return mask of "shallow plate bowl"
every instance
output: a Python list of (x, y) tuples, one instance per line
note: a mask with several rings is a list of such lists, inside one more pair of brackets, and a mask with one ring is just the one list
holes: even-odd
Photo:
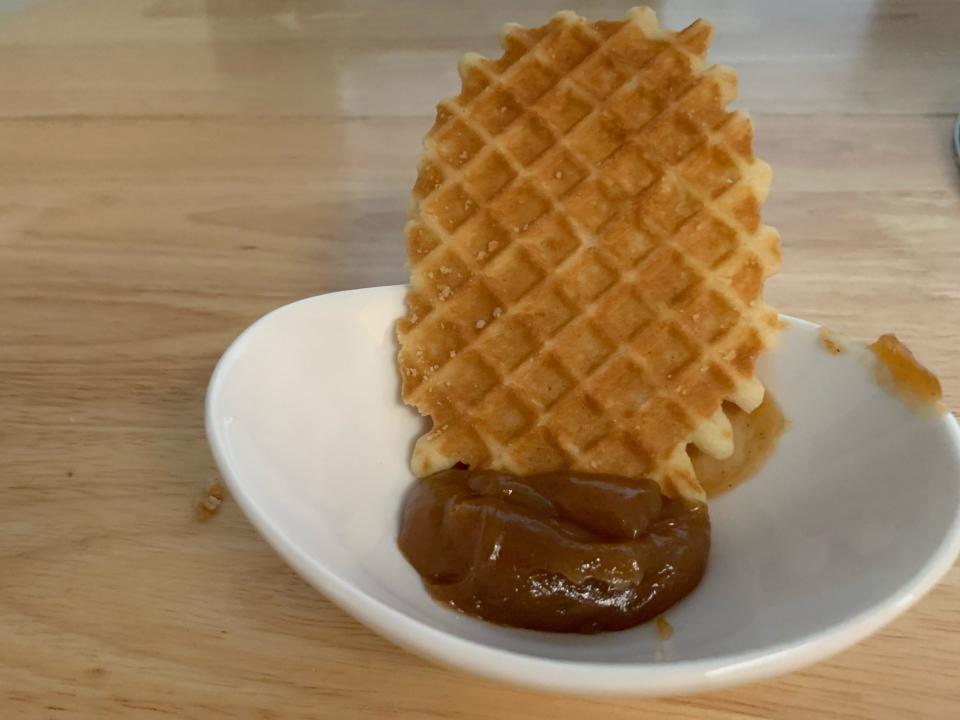
[(792, 318), (778, 348), (763, 358), (760, 375), (792, 424), (771, 460), (754, 479), (712, 502), (713, 546), (708, 572), (699, 588), (667, 613), (675, 634), (664, 641), (651, 626), (592, 636), (567, 636), (499, 627), (463, 616), (433, 602), (397, 548), (398, 510), (412, 479), (407, 464), (413, 442), (426, 425), (399, 400), (393, 320), (401, 314), (404, 287), (393, 286), (322, 295), (283, 307), (255, 323), (226, 351), (211, 380), (207, 401), (207, 428), (213, 452), (233, 497), (270, 545), (309, 582), (348, 613), (397, 644), (448, 665), (518, 685), (563, 693), (661, 695), (694, 692), (772, 676), (822, 659), (862, 639), (907, 609), (951, 567), (960, 546), (960, 433), (952, 415), (920, 417), (875, 384), (869, 351), (851, 342), (845, 355), (829, 355), (818, 342), (816, 325)]

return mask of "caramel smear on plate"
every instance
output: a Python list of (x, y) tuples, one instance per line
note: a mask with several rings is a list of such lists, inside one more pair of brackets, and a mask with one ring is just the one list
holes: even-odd
[(823, 348), (833, 355), (840, 355), (847, 352), (846, 348), (840, 344), (840, 338), (836, 333), (825, 327), (821, 327), (818, 332), (818, 336), (819, 342)]
[(674, 631), (673, 627), (665, 617), (661, 615), (656, 618), (655, 623), (656, 629), (661, 640), (669, 640), (672, 636)]
[(733, 436), (734, 453), (728, 458), (717, 459), (694, 448), (689, 449), (696, 475), (709, 497), (715, 497), (737, 486), (756, 474), (763, 466), (776, 449), (781, 434), (789, 428), (789, 424), (771, 393), (767, 392), (763, 401), (752, 413), (747, 413), (731, 403), (723, 407), (730, 420)]
[(914, 410), (921, 412), (933, 409), (939, 414), (945, 413), (945, 408), (942, 401), (942, 389), (939, 379), (919, 362), (910, 350), (893, 334), (884, 334), (868, 347), (876, 357), (875, 373), (878, 384), (885, 390), (896, 396)]

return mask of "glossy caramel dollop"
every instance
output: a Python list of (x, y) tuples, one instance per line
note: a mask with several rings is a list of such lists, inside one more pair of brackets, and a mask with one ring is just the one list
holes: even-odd
[(710, 527), (707, 506), (664, 497), (654, 481), (566, 472), (519, 477), (499, 472), (453, 469), (419, 480), (409, 493), (402, 513), (399, 546), (406, 557), (421, 576), (433, 597), (466, 613), (502, 624), (546, 631), (590, 633), (627, 628), (655, 617), (696, 588), (705, 571), (710, 544)]

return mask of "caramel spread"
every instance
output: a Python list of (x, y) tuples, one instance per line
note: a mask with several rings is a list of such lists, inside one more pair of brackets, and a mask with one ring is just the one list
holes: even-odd
[(218, 511), (226, 495), (226, 491), (222, 483), (218, 480), (211, 480), (205, 489), (195, 501), (194, 506), (195, 515), (197, 519), (203, 522), (210, 520)]
[(673, 627), (663, 615), (656, 617), (655, 624), (658, 634), (662, 640), (669, 640), (673, 634)]
[(658, 616), (695, 588), (704, 574), (710, 545), (710, 525), (706, 505), (663, 497), (655, 481), (567, 472), (518, 477), (496, 471), (446, 470), (417, 482), (409, 494), (402, 512), (399, 546), (434, 598), (468, 614), (501, 624), (547, 631), (590, 633), (627, 628)]
[(881, 387), (897, 396), (915, 410), (933, 409), (940, 413), (945, 411), (942, 401), (942, 389), (938, 378), (930, 371), (919, 363), (911, 351), (893, 334), (884, 334), (868, 347), (876, 357), (876, 378)]
[(844, 354), (847, 350), (839, 342), (838, 336), (832, 331), (824, 327), (820, 327), (818, 334), (819, 341), (822, 347), (832, 354), (837, 355)]
[(717, 459), (691, 446), (689, 453), (698, 479), (709, 497), (715, 497), (735, 487), (758, 472), (775, 450), (780, 436), (789, 425), (771, 394), (767, 392), (763, 401), (753, 412), (748, 414), (732, 403), (725, 403), (723, 408), (730, 421), (733, 433), (734, 452), (729, 458)]

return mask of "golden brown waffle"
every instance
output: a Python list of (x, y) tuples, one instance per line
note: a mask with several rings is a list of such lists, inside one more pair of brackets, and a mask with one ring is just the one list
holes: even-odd
[(505, 27), (502, 58), (492, 60), (469, 54), (461, 61), (462, 92), (439, 105), (435, 123), (427, 136), (406, 232), (411, 279), (407, 316), (398, 322), (403, 399), (433, 420), (433, 428), (415, 444), (413, 472), (420, 477), (462, 463), (526, 474), (564, 468), (657, 479), (667, 493), (702, 499), (687, 452), (690, 443), (719, 458), (732, 452), (730, 425), (720, 406), (728, 399), (750, 412), (762, 401), (763, 389), (753, 373), (757, 357), (771, 342), (779, 325), (777, 315), (761, 301), (764, 280), (779, 268), (779, 236), (759, 218), (771, 177), (769, 166), (754, 157), (749, 116), (724, 110), (736, 93), (736, 77), (729, 68), (703, 68), (713, 28), (701, 19), (679, 33), (661, 30), (651, 9), (636, 8), (621, 22), (591, 22), (565, 11), (542, 28)]

